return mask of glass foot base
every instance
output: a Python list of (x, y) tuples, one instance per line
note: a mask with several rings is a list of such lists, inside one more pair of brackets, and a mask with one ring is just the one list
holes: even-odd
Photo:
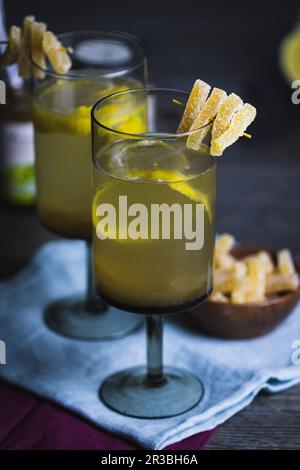
[(95, 303), (92, 307), (87, 306), (86, 301), (80, 297), (74, 297), (70, 298), (66, 298), (51, 304), (47, 308), (45, 312), (45, 321), (49, 328), (64, 336), (84, 340), (106, 340), (117, 339), (125, 336), (138, 329), (142, 323), (142, 318), (136, 315), (127, 313), (112, 307), (108, 306), (103, 307), (103, 303), (99, 302), (99, 309)]
[(196, 406), (200, 401), (204, 394), (204, 388), (201, 382), (189, 372), (175, 368), (169, 367), (164, 368), (165, 380), (162, 384), (155, 386), (148, 385), (146, 381), (146, 369), (143, 367), (137, 367), (116, 373), (105, 380), (100, 389), (100, 397), (107, 406), (113, 410), (121, 414), (133, 417), (142, 418), (165, 418), (175, 416), (184, 413)]

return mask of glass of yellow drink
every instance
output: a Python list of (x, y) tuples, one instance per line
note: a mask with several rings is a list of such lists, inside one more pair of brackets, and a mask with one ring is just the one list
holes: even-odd
[[(182, 110), (177, 103), (187, 101), (188, 94), (176, 90), (156, 89), (137, 89), (117, 93), (101, 100), (93, 106), (92, 115), (93, 162), (92, 167), (93, 195), (92, 209), (93, 231), (93, 253), (96, 290), (109, 304), (124, 310), (144, 314), (146, 319), (147, 341), (147, 368), (137, 367), (120, 372), (106, 379), (100, 390), (101, 399), (111, 408), (125, 415), (147, 418), (159, 418), (180, 414), (194, 407), (203, 395), (203, 386), (191, 373), (172, 367), (163, 368), (162, 353), (162, 324), (163, 314), (180, 312), (199, 304), (210, 294), (212, 287), (212, 270), (214, 243), (215, 185), (216, 178), (215, 159), (210, 156), (208, 147), (204, 143), (198, 152), (186, 147), (186, 138), (190, 133), (180, 134), (176, 133)], [(130, 97), (140, 103), (131, 109), (131, 120), (145, 119), (147, 131), (136, 133), (124, 125), (121, 131), (115, 128), (113, 120), (105, 113), (108, 106), (123, 106)]]
[[(85, 339), (108, 339), (123, 336), (136, 328), (139, 322), (135, 315), (125, 315), (115, 308), (108, 307), (96, 294), (94, 290), (90, 243), (92, 236), (91, 211), (91, 177), (90, 172), (91, 138), (91, 123), (90, 114), (92, 105), (102, 97), (118, 91), (142, 86), (146, 79), (146, 60), (139, 41), (132, 36), (125, 33), (105, 32), (73, 32), (57, 36), (63, 45), (69, 49), (72, 60), (72, 68), (65, 74), (57, 74), (47, 64), (47, 69), (40, 70), (45, 77), (38, 80), (35, 89), (33, 105), (37, 184), (37, 207), (40, 220), (49, 230), (62, 237), (81, 239), (87, 241), (88, 277), (87, 295), (83, 297), (66, 298), (48, 306), (45, 317), (48, 326), (63, 335)], [(128, 118), (128, 112), (115, 108), (106, 110), (115, 121), (117, 129), (122, 127)], [(129, 123), (135, 133), (143, 130), (145, 123), (141, 121)], [(133, 100), (127, 103), (127, 107), (137, 106)]]

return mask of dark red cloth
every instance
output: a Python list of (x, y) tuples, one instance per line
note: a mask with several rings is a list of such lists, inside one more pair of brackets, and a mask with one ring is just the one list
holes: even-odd
[[(62, 408), (32, 394), (0, 381), (0, 450), (25, 450), (29, 449), (44, 450), (62, 449), (67, 450), (131, 450), (138, 449), (137, 445), (117, 436), (105, 432)], [(213, 431), (208, 431), (183, 440), (165, 448), (171, 450), (197, 450), (204, 446)]]

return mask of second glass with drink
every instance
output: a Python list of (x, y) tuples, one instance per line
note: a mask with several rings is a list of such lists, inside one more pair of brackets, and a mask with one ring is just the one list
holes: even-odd
[[(78, 296), (62, 299), (48, 307), (46, 314), (46, 321), (51, 328), (64, 335), (84, 339), (107, 339), (120, 337), (138, 327), (139, 321), (134, 315), (125, 315), (115, 308), (110, 308), (102, 302), (94, 292), (90, 243), (92, 234), (91, 213), (91, 181), (90, 170), (91, 136), (90, 111), (93, 103), (102, 97), (114, 92), (135, 87), (141, 87), (146, 78), (146, 60), (139, 42), (133, 37), (125, 33), (103, 32), (76, 32), (60, 35), (59, 40), (71, 51), (72, 67), (70, 71), (62, 75), (56, 73), (50, 68), (38, 70), (43, 79), (39, 80), (35, 92), (33, 109), (34, 113), (37, 184), (37, 203), (39, 216), (44, 225), (59, 236), (87, 240), (88, 284), (86, 297)], [(115, 107), (106, 110), (118, 129), (126, 124), (135, 132), (143, 132), (146, 123), (138, 119), (128, 122), (128, 109), (137, 104), (132, 100), (127, 102), (127, 109)], [(37, 64), (33, 63), (33, 67), (38, 68)]]

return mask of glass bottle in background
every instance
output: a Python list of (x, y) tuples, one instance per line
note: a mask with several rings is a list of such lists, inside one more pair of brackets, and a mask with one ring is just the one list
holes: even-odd
[[(10, 204), (25, 206), (34, 205), (36, 191), (35, 184), (34, 159), (33, 128), (31, 106), (31, 92), (28, 83), (19, 77), (16, 64), (1, 70), (0, 71), (0, 79), (5, 87), (5, 96), (2, 96), (0, 107), (0, 153), (1, 199)], [(7, 35), (4, 20), (4, 8), (3, 1), (0, 0), (0, 48), (5, 50)]]

